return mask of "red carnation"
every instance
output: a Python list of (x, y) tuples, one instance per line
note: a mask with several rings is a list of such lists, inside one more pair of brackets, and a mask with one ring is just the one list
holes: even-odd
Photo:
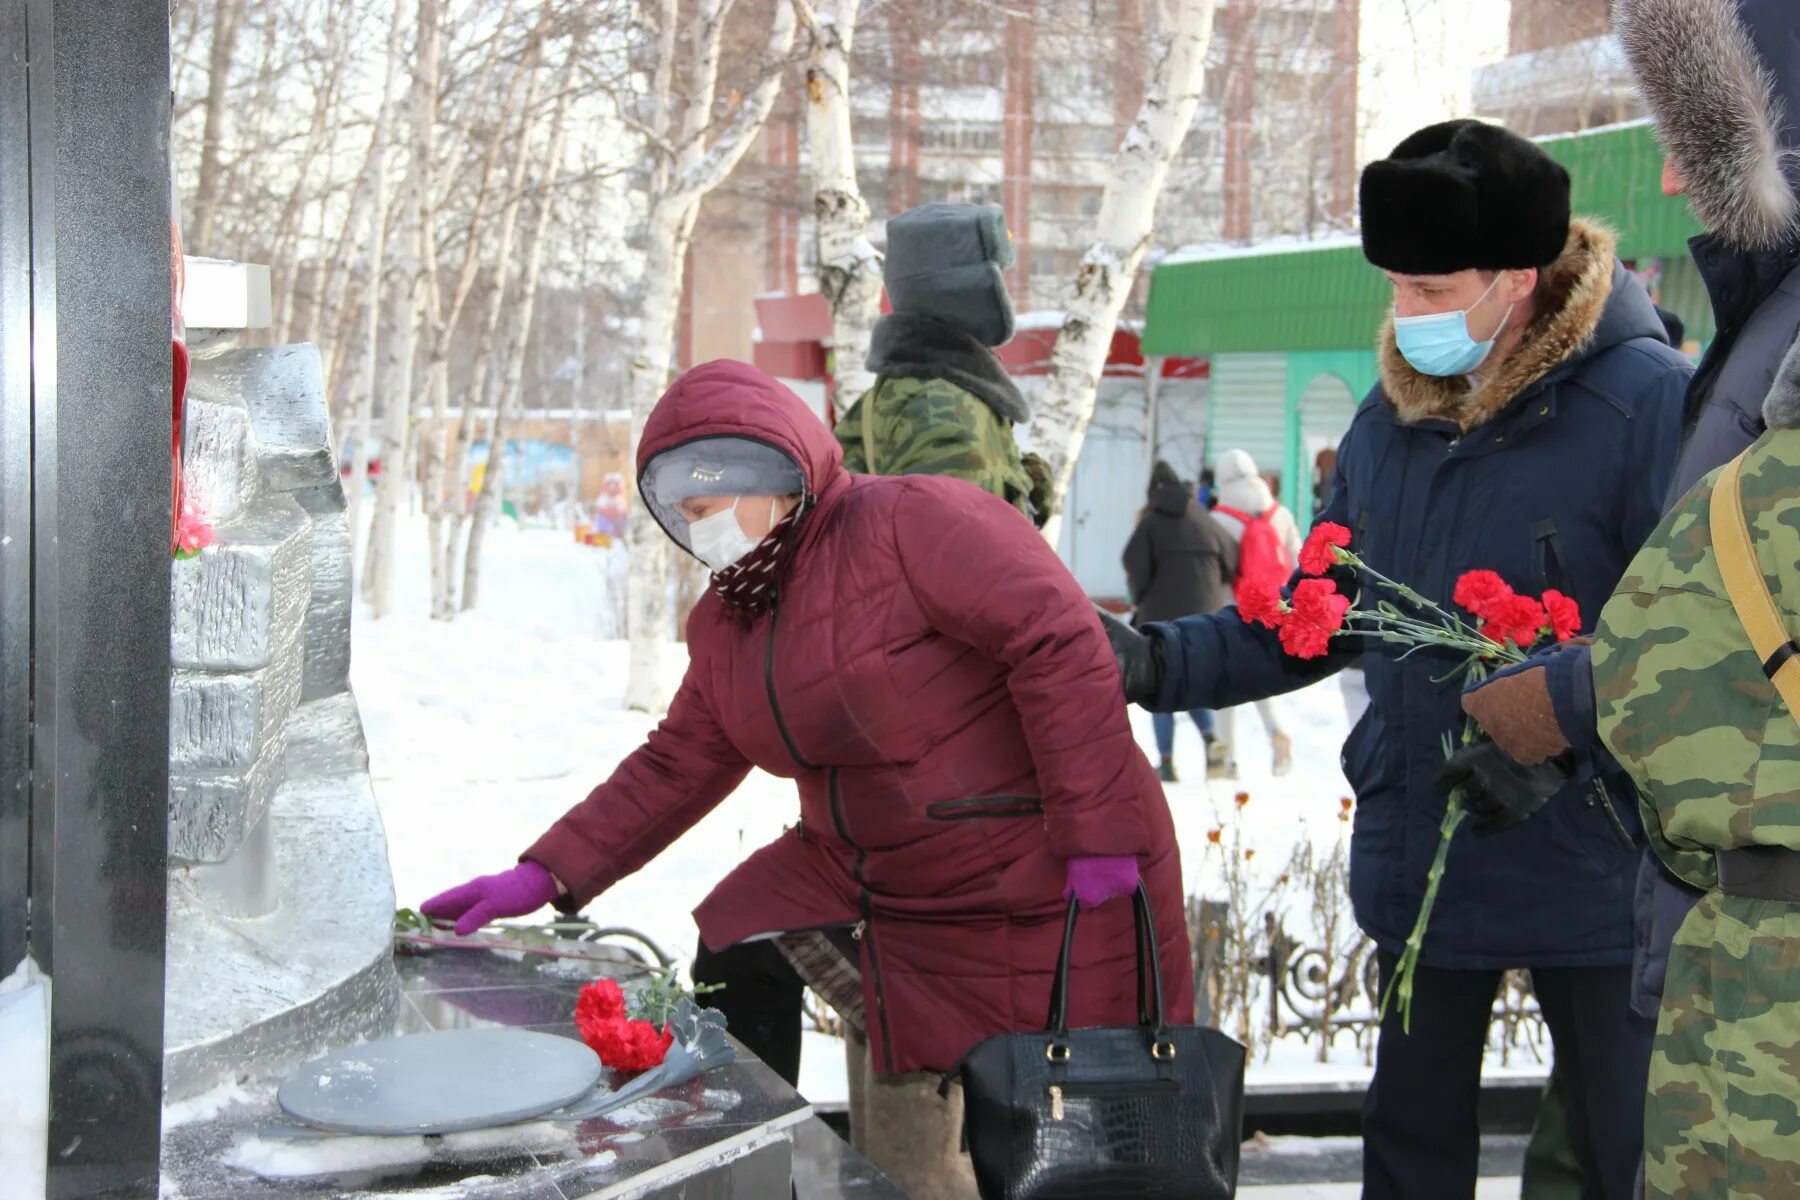
[(1515, 594), (1498, 573), (1490, 570), (1479, 569), (1466, 572), (1458, 579), (1453, 592), (1454, 603), (1482, 619), (1492, 619), (1491, 608)]
[(1556, 640), (1560, 642), (1569, 640), (1579, 633), (1582, 623), (1578, 604), (1574, 599), (1555, 589), (1550, 589), (1543, 594), (1543, 603), (1548, 613), (1551, 628)]
[(1349, 598), (1339, 593), (1331, 579), (1308, 579), (1300, 582), (1294, 590), (1292, 602), (1293, 613), (1329, 632), (1339, 631), (1350, 605)]
[(1349, 598), (1337, 592), (1331, 580), (1307, 579), (1297, 585), (1293, 593), (1292, 611), (1283, 618), (1280, 625), (1280, 636), (1284, 651), (1295, 657), (1306, 659), (1321, 657), (1328, 652), (1330, 639), (1342, 626), (1344, 617), (1350, 606)]
[(1549, 621), (1549, 616), (1543, 604), (1531, 597), (1512, 594), (1493, 604), (1486, 616), (1484, 631), (1489, 637), (1498, 642), (1510, 641), (1521, 650), (1528, 649), (1536, 642)]
[(1323, 575), (1339, 562), (1335, 548), (1350, 546), (1351, 534), (1349, 528), (1334, 523), (1322, 522), (1314, 526), (1306, 539), (1299, 556), (1299, 566), (1305, 574), (1315, 576)]
[(1272, 630), (1278, 628), (1285, 611), (1283, 602), (1277, 588), (1254, 582), (1247, 582), (1238, 589), (1237, 599), (1240, 616), (1246, 623), (1257, 622)]
[(626, 1000), (621, 987), (615, 980), (602, 978), (584, 985), (579, 994), (576, 1012), (576, 1021), (579, 1028), (584, 1022), (600, 1022), (626, 1019)]
[(673, 1040), (673, 1034), (666, 1029), (659, 1031), (648, 1021), (626, 1019), (625, 997), (618, 983), (610, 979), (599, 979), (584, 986), (578, 998), (575, 1023), (583, 1041), (596, 1052), (607, 1067), (633, 1073), (640, 1072), (660, 1064)]

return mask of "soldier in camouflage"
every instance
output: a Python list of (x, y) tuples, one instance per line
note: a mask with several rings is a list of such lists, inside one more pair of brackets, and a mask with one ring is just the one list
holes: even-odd
[[(1600, 734), (1638, 785), (1644, 828), (1662, 864), (1703, 895), (1674, 934), (1653, 1051), (1646, 1118), (1646, 1185), (1652, 1198), (1800, 1197), (1800, 810), (1800, 717), (1776, 691), (1727, 594), (1708, 514), (1720, 472), (1714, 471), (1673, 508), (1637, 556), (1602, 615), (1591, 657)], [(1746, 451), (1738, 490), (1758, 566), (1771, 595), (1790, 607), (1800, 584), (1800, 354), (1791, 351), (1762, 411), (1768, 431)], [(1790, 608), (1782, 614), (1786, 633), (1800, 631)]]
[(889, 221), (885, 279), (894, 311), (877, 322), (867, 366), (879, 375), (875, 386), (855, 403), (836, 428), (848, 470), (858, 473), (947, 475), (964, 479), (1008, 501), (1041, 525), (1051, 510), (1046, 471), (1036, 456), (1020, 454), (1013, 427), (1030, 420), (1030, 407), (992, 350), (1013, 335), (1014, 314), (1001, 271), (1013, 262), (1011, 246), (998, 205), (929, 204)]

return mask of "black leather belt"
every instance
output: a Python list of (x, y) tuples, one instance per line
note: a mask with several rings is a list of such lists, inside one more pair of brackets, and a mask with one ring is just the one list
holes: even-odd
[(1720, 891), (1734, 897), (1800, 904), (1800, 852), (1783, 847), (1760, 845), (1716, 852)]

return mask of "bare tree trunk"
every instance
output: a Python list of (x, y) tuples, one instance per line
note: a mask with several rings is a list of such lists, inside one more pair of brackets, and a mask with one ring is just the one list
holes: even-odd
[[(658, 171), (650, 206), (645, 293), (627, 374), (633, 462), (647, 417), (666, 386), (688, 246), (702, 199), (730, 175), (766, 122), (780, 88), (779, 64), (791, 50), (798, 16), (790, 4), (778, 4), (765, 52), (765, 74), (755, 90), (737, 98), (734, 112), (722, 122), (710, 147), (705, 143), (716, 95), (724, 26), (731, 0), (702, 0), (692, 34), (686, 103), (675, 160)], [(628, 524), (628, 613), (630, 664), (625, 700), (628, 708), (651, 712), (667, 706), (667, 693), (661, 677), (661, 650), (669, 635), (667, 543), (660, 529), (641, 503), (633, 505)], [(657, 64), (658, 90), (676, 74), (671, 62)], [(672, 124), (666, 109), (654, 115), (653, 132), (660, 133)], [(676, 40), (666, 35), (662, 50), (671, 56), (676, 52)], [(673, 3), (665, 4), (665, 22), (673, 20)]]
[[(365, 575), (365, 596), (376, 620), (386, 616), (392, 607), (395, 551), (398, 525), (411, 483), (410, 462), (413, 382), (421, 291), (419, 263), (410, 255), (390, 287), (389, 306), (391, 333), (382, 358), (386, 383), (383, 388), (384, 418), (380, 455), (381, 465)], [(409, 211), (401, 238), (416, 240), (414, 188), (419, 185), (415, 173), (409, 173), (402, 201)]]
[(503, 440), (508, 426), (516, 421), (522, 401), (524, 366), (529, 343), (546, 244), (557, 197), (555, 181), (560, 172), (566, 141), (566, 124), (574, 67), (581, 57), (582, 41), (576, 38), (560, 76), (551, 123), (549, 144), (539, 188), (536, 221), (528, 236), (525, 264), (518, 297), (519, 323), (507, 362), (507, 369), (482, 486), (470, 529), (463, 576), (462, 610), (472, 610), (480, 601), (481, 555), (486, 529), (503, 494), (504, 476)]
[(192, 230), (187, 242), (201, 253), (213, 253), (212, 240), (217, 213), (221, 199), (222, 161), (228, 98), (238, 32), (241, 26), (244, 0), (216, 0), (208, 65), (208, 89), (201, 157), (192, 217)]
[[(393, 122), (403, 45), (406, 0), (394, 0), (390, 29), (382, 101), (377, 115), (367, 167), (370, 201), (364, 337), (365, 368), (364, 383), (356, 403), (356, 439), (351, 476), (348, 519), (353, 545), (361, 535), (361, 511), (369, 477), (370, 451), (374, 433), (373, 404), (382, 364), (379, 354), (383, 289), (386, 266), (386, 222), (388, 206), (389, 132)], [(365, 586), (370, 582), (365, 570)]]
[(794, 0), (808, 33), (806, 123), (813, 180), (820, 289), (831, 305), (833, 328), (833, 411), (840, 416), (874, 383), (866, 364), (873, 327), (880, 314), (881, 257), (867, 237), (869, 210), (860, 193), (856, 175), (849, 89), (849, 71), (860, 0), (816, 0), (816, 9), (805, 0)]
[[(1052, 354), (1051, 372), (1032, 427), (1032, 446), (1048, 462), (1058, 499), (1067, 495), (1080, 449), (1093, 415), (1099, 383), (1116, 324), (1153, 235), (1155, 208), (1172, 159), (1186, 136), (1200, 97), (1205, 59), (1211, 35), (1214, 0), (1173, 0), (1163, 25), (1149, 42), (1149, 84), (1138, 117), (1125, 136), (1109, 173), (1095, 235), (1067, 297), (1063, 326)], [(1045, 527), (1044, 535), (1054, 546), (1062, 523), (1058, 512)]]
[[(417, 219), (423, 303), (421, 307), (427, 351), (423, 382), (430, 425), (418, 428), (423, 503), (427, 521), (430, 595), (429, 610), (433, 620), (449, 619), (446, 609), (447, 580), (443, 536), (444, 514), (444, 471), (448, 383), (445, 329), (448, 323), (438, 276), (437, 173), (437, 98), (440, 68), (439, 0), (417, 0), (418, 44), (414, 74), (413, 116)], [(472, 227), (469, 232), (472, 248), (480, 233)]]

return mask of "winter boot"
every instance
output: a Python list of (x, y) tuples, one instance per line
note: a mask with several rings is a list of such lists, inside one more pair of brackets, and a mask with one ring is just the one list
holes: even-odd
[(1227, 778), (1236, 778), (1236, 769), (1232, 757), (1230, 744), (1222, 740), (1216, 738), (1207, 744), (1208, 779)]
[(1179, 782), (1178, 777), (1172, 758), (1165, 757), (1160, 760), (1158, 771), (1160, 780), (1165, 783), (1170, 784)]
[(1277, 777), (1287, 776), (1292, 768), (1292, 742), (1289, 736), (1281, 732), (1275, 732), (1271, 737), (1273, 752), (1273, 774)]
[(867, 1042), (853, 1035), (846, 1039), (852, 1145), (914, 1200), (978, 1200), (971, 1161), (961, 1150), (962, 1090), (954, 1087), (946, 1100), (936, 1095), (940, 1076), (933, 1072), (883, 1078), (873, 1072)]

